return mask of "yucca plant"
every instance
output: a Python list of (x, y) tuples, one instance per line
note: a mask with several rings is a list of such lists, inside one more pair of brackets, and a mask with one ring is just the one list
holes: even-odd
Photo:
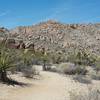
[(20, 55), (19, 55), (23, 63), (23, 64), (27, 65), (27, 66), (31, 64), (33, 56), (35, 56), (27, 49), (22, 50), (20, 51)]
[(1, 81), (7, 81), (8, 77), (7, 79), (7, 70), (10, 68), (15, 66), (17, 64), (14, 64), (14, 57), (13, 59), (14, 56), (11, 51), (12, 50), (10, 50), (6, 48), (2, 48), (1, 50), (0, 48), (0, 77)]
[(18, 50), (17, 55), (19, 58), (19, 62), (20, 64), (17, 68), (18, 71), (23, 71), (27, 69), (29, 69), (33, 66), (31, 66), (32, 64), (33, 56), (34, 56), (32, 52), (31, 52), (27, 49), (20, 49), (22, 50)]
[(24, 77), (31, 78), (33, 78), (34, 72), (33, 68), (32, 67), (34, 56), (35, 56), (33, 52), (28, 49), (22, 49), (24, 50), (19, 50), (19, 54), (18, 54), (20, 59), (21, 67), (20, 65), (19, 71), (23, 72)]

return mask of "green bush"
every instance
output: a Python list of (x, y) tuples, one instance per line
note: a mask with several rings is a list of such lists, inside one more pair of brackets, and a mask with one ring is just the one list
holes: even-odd
[(81, 65), (94, 65), (96, 60), (96, 55), (90, 53), (85, 50), (76, 50), (73, 52), (69, 53), (68, 58), (67, 58), (69, 62), (76, 63), (74, 64)]

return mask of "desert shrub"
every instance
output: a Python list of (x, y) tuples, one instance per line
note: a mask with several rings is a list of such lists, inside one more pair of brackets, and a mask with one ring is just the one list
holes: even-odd
[(58, 52), (51, 52), (50, 54), (49, 52), (49, 57), (50, 59), (53, 64), (58, 64), (65, 61), (65, 57), (64, 53)]
[(27, 78), (33, 78), (34, 75), (39, 75), (41, 70), (43, 69), (39, 68), (40, 67), (42, 66), (35, 65), (31, 65), (33, 66), (29, 66), (25, 68), (24, 68), (23, 72), (23, 76)]
[(100, 57), (97, 57), (96, 61), (95, 62), (95, 68), (94, 68), (98, 74), (99, 70), (100, 72)]
[(87, 71), (84, 66), (77, 66), (79, 65), (75, 66), (77, 65), (70, 63), (61, 63), (63, 64), (59, 64), (58, 68), (59, 72), (63, 72), (62, 73), (71, 75), (76, 74), (80, 74), (84, 75), (88, 72)]
[(46, 70), (46, 64), (50, 63), (49, 62), (49, 58), (48, 54), (43, 54), (42, 51), (36, 50), (38, 51), (33, 52), (32, 50), (26, 49), (22, 49), (24, 50), (19, 50), (18, 54), (19, 58), (19, 62), (20, 62), (19, 66), (17, 66), (17, 70), (20, 71), (21, 71), (26, 68), (26, 65), (28, 67), (34, 65), (32, 64), (37, 65), (43, 65), (44, 70)]
[(88, 71), (87, 75), (91, 77), (92, 79), (96, 80), (100, 80), (100, 71), (96, 71), (94, 67), (88, 66), (86, 68)]
[(27, 68), (24, 68), (22, 72), (23, 72), (23, 76), (27, 78), (33, 78), (34, 72), (34, 71), (31, 66), (29, 69), (29, 67), (25, 67)]
[(88, 93), (79, 93), (79, 94), (75, 92), (70, 92), (70, 100), (100, 100), (100, 91), (97, 89), (91, 89), (93, 90), (89, 90)]
[(47, 71), (56, 72), (58, 72), (57, 65), (56, 64), (52, 65), (54, 64), (50, 64), (48, 65), (47, 66)]
[(76, 74), (86, 75), (87, 71), (85, 67), (86, 66), (76, 66), (75, 73), (76, 71)]
[(49, 54), (45, 51), (40, 51), (38, 50), (33, 53), (33, 57), (32, 62), (35, 62), (32, 64), (34, 64), (37, 65), (35, 64), (39, 65), (43, 65), (43, 69), (46, 70), (46, 65), (50, 62), (50, 58)]
[(90, 75), (92, 79), (99, 80), (100, 80), (100, 57), (96, 57), (96, 59), (93, 67), (93, 71)]
[(96, 73), (97, 72), (91, 74), (91, 78), (95, 80), (100, 80), (100, 72)]
[[(57, 71), (61, 73), (65, 73), (67, 69), (73, 67), (74, 65), (71, 66), (71, 63), (63, 63), (56, 65), (57, 67)], [(69, 67), (70, 66), (72, 67)]]
[(17, 67), (17, 71), (22, 71), (22, 73), (24, 69), (25, 71), (26, 67), (28, 69), (29, 67), (29, 70), (31, 65), (32, 65), (33, 54), (29, 51), (27, 50), (29, 49), (20, 49), (22, 50), (18, 50), (17, 56), (19, 56), (19, 65)]
[(57, 68), (50, 68), (49, 71), (54, 72), (58, 72)]
[(92, 81), (90, 77), (88, 76), (80, 75), (77, 75), (73, 76), (73, 78), (76, 82), (77, 81), (81, 83), (88, 84), (92, 83)]
[(67, 58), (69, 62), (76, 63), (74, 64), (81, 65), (91, 65), (95, 64), (96, 59), (96, 55), (90, 53), (83, 49), (84, 50), (76, 50), (73, 52), (69, 53), (68, 58)]
[(46, 65), (49, 61), (49, 59), (48, 55), (43, 55), (41, 58), (41, 59), (43, 63), (43, 70), (47, 70)]
[(33, 54), (29, 51), (27, 50), (29, 49), (24, 49), (26, 50), (21, 50), (21, 52), (20, 56), (22, 60), (23, 64), (27, 65), (27, 66), (31, 64), (32, 64), (32, 62)]
[(21, 66), (19, 67), (21, 72), (23, 72), (23, 76), (24, 76), (28, 78), (33, 78), (34, 75), (39, 74), (39, 72), (36, 67), (33, 66), (34, 62), (33, 64), (35, 57), (38, 61), (42, 61), (41, 60), (43, 56), (41, 53), (42, 52), (35, 52), (35, 53), (27, 49), (20, 51), (20, 57), (21, 63), (20, 61)]

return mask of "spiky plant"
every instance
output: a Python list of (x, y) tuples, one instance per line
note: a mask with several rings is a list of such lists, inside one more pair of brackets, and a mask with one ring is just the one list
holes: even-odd
[(33, 54), (27, 49), (23, 49), (25, 50), (20, 50), (19, 53), (20, 60), (22, 61), (22, 65), (23, 64), (26, 66), (30, 65), (32, 61)]
[(14, 62), (14, 56), (11, 51), (11, 50), (8, 49), (4, 47), (5, 48), (0, 49), (0, 79), (3, 81), (7, 81), (8, 77), (7, 79), (7, 70), (10, 68), (15, 66), (16, 64)]

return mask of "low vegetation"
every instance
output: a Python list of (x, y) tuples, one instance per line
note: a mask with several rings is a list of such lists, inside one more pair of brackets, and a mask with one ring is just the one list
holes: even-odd
[(79, 94), (75, 92), (74, 94), (74, 92), (70, 92), (70, 100), (100, 100), (100, 91), (97, 89), (91, 89), (87, 91), (89, 92), (87, 93), (79, 93)]
[(70, 52), (67, 59), (68, 59), (68, 61), (73, 63), (77, 65), (86, 65), (84, 66), (88, 65), (90, 66), (94, 65), (97, 59), (97, 56), (93, 54), (86, 50), (82, 49), (78, 50), (77, 49), (73, 52)]
[(7, 76), (7, 70), (15, 72), (18, 71), (22, 72), (25, 77), (32, 78), (36, 71), (32, 66), (35, 65), (41, 65), (43, 66), (43, 70), (54, 71), (54, 72), (58, 72), (70, 75), (87, 75), (89, 71), (86, 66), (91, 66), (95, 72), (90, 75), (92, 79), (100, 79), (100, 58), (93, 54), (83, 49), (77, 50), (79, 49), (76, 49), (72, 52), (68, 53), (68, 55), (64, 53), (60, 52), (51, 52), (53, 53), (47, 52), (46, 53), (45, 49), (44, 47), (41, 51), (29, 49), (13, 49), (6, 47), (6, 44), (2, 43), (0, 49), (0, 78), (2, 81), (6, 81), (8, 79)]
[(15, 60), (16, 62), (15, 58), (15, 54), (16, 55), (14, 51), (15, 50), (12, 50), (5, 47), (7, 46), (3, 46), (1, 45), (2, 48), (0, 48), (0, 77), (1, 81), (5, 81), (4, 82), (8, 81), (7, 72), (7, 70), (11, 69), (11, 68), (16, 66)]

